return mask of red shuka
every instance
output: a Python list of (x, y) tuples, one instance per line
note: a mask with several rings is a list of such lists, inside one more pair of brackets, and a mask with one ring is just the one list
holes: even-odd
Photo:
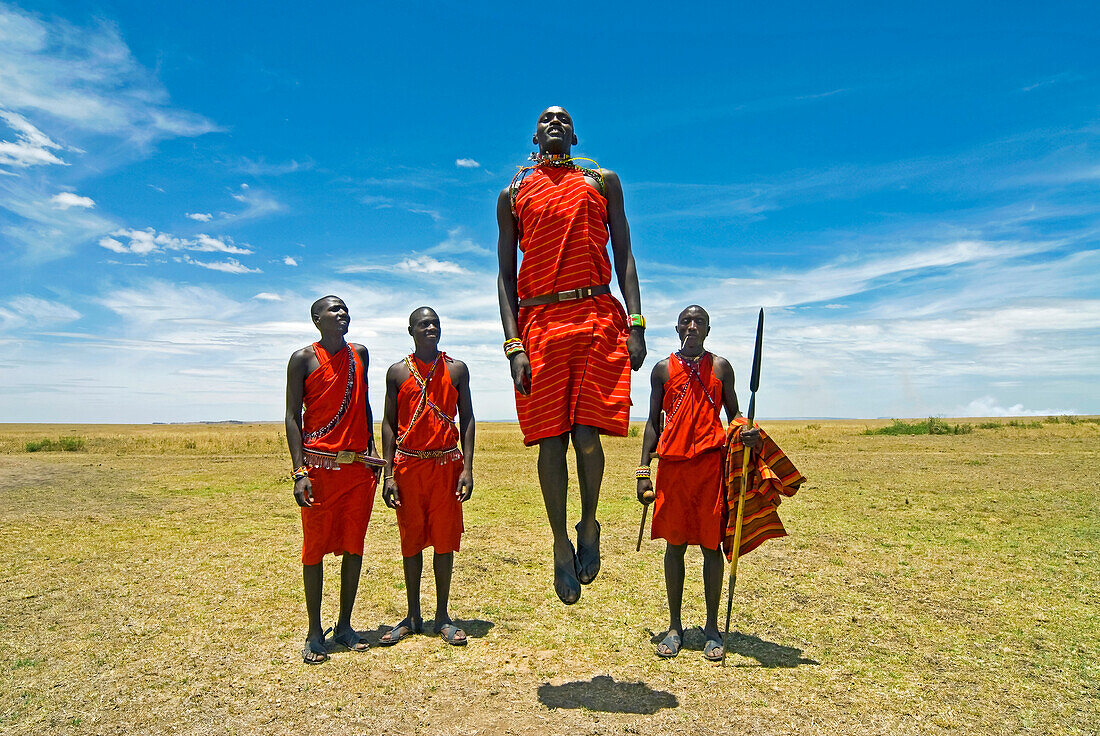
[[(314, 343), (313, 348), (320, 365), (306, 377), (304, 384), (303, 411), (303, 446), (306, 451), (313, 449), (331, 452), (346, 450), (365, 452), (369, 441), (365, 408), (367, 387), (365, 372), (358, 354), (349, 346), (331, 357), (320, 343)], [(377, 481), (375, 473), (359, 463), (340, 466), (336, 469), (309, 468), (314, 504), (300, 509), (303, 527), (303, 565), (319, 564), (326, 553), (362, 555), (364, 539), (372, 508)]]
[[(532, 368), (531, 395), (516, 394), (517, 413), (526, 446), (569, 431), (574, 424), (592, 425), (607, 434), (626, 436), (630, 403), (630, 360), (626, 345), (628, 330), (625, 311), (613, 295), (603, 295), (519, 309), (519, 328)], [(520, 299), (610, 283), (612, 269), (606, 248), (608, 240), (606, 200), (585, 178), (579, 169), (539, 166), (523, 181), (514, 201), (522, 256), (517, 279), (517, 294)]]
[[(411, 375), (399, 386), (397, 400), (398, 437), (393, 480), (398, 486), (400, 505), (396, 508), (403, 557), (414, 556), (430, 545), (439, 554), (458, 551), (463, 530), (462, 505), (454, 494), (463, 468), (463, 457), (458, 445), (459, 431), (454, 421), (457, 411), (458, 391), (452, 384), (447, 364), (451, 359), (441, 352), (434, 363), (424, 363), (411, 354), (406, 360)], [(434, 453), (432, 457), (416, 457), (417, 453)]]
[[(758, 452), (750, 457), (739, 555), (745, 555), (769, 539), (786, 536), (786, 532), (777, 512), (782, 496), (792, 496), (805, 481), (804, 477), (765, 431), (760, 430), (762, 444)], [(747, 423), (746, 418), (738, 417), (728, 427), (724, 481), (728, 514), (723, 544), (727, 557), (731, 558), (735, 531), (737, 506), (739, 502), (744, 448), (739, 435)]]
[(653, 539), (663, 538), (673, 545), (698, 544), (710, 549), (718, 549), (722, 539), (726, 506), (723, 494), (723, 449), (725, 437), (719, 410), (722, 405), (723, 385), (713, 372), (713, 355), (706, 351), (698, 361), (688, 361), (673, 353), (668, 359), (669, 377), (665, 383), (662, 406), (665, 418), (657, 448), (659, 462), (654, 482), (656, 495), (651, 533)]

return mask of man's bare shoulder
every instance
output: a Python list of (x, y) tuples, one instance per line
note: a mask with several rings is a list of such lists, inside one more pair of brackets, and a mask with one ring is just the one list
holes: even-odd
[(651, 378), (659, 378), (663, 380), (667, 380), (669, 372), (669, 358), (664, 358), (656, 363), (653, 368), (651, 374)]
[(725, 358), (719, 355), (712, 353), (713, 368), (715, 373), (720, 376), (733, 374), (733, 368), (729, 361)]
[(297, 350), (291, 354), (289, 361), (290, 367), (306, 361), (316, 354), (312, 345)]
[(463, 377), (468, 377), (469, 373), (468, 366), (463, 361), (449, 357), (448, 370), (456, 380)]

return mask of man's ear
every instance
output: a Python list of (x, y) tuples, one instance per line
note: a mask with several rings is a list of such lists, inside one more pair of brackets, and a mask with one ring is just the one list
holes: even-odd
[(572, 137), (572, 145), (578, 145), (578, 139), (575, 133)]
[(532, 135), (532, 144), (536, 145), (537, 146), (538, 144), (537, 133)]

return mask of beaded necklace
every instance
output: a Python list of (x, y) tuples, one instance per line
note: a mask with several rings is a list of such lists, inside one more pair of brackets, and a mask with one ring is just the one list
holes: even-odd
[[(538, 152), (532, 152), (529, 157), (533, 165), (519, 167), (509, 186), (512, 217), (518, 217), (515, 206), (518, 192), (526, 178), (539, 167), (546, 167), (578, 170), (585, 176), (595, 180), (599, 192), (606, 198), (607, 194), (605, 181), (599, 163), (592, 159), (581, 157), (573, 157), (567, 154), (546, 154)], [(588, 168), (577, 165), (575, 161), (590, 161), (596, 168)]]

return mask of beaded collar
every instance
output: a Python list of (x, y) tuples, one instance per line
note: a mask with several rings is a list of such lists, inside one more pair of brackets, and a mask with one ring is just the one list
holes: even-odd
[(544, 154), (540, 152), (532, 152), (529, 157), (531, 161), (535, 162), (536, 166), (545, 166), (565, 168), (578, 168), (572, 156), (565, 154)]

